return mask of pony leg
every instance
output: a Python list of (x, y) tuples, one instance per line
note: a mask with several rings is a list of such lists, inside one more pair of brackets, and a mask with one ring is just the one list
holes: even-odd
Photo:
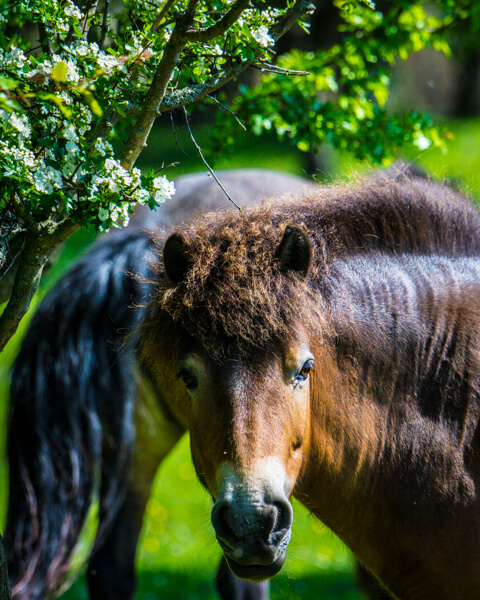
[(269, 583), (267, 581), (255, 583), (239, 579), (231, 572), (226, 562), (224, 557), (222, 557), (216, 579), (216, 584), (221, 600), (268, 600)]
[(101, 529), (101, 519), (94, 551), (89, 561), (87, 572), (87, 580), (91, 600), (130, 600), (134, 595), (136, 584), (134, 567), (136, 548), (142, 525), (143, 517), (150, 494), (152, 483), (159, 465), (184, 433), (184, 428), (169, 412), (147, 381), (139, 378), (137, 401), (135, 408), (135, 428), (136, 434), (134, 451), (127, 492), (122, 506), (105, 534)]
[(93, 553), (88, 563), (87, 576), (87, 582), (91, 600), (130, 600), (134, 595), (136, 584), (136, 578), (134, 570), (135, 553), (138, 539), (141, 529), (145, 504), (129, 490), (118, 514), (111, 526), (111, 531)]

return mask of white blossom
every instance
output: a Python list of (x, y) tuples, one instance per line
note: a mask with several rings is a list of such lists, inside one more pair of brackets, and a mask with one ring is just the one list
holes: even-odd
[(98, 216), (101, 221), (104, 221), (108, 219), (110, 215), (108, 209), (101, 207), (98, 212)]
[(69, 0), (66, 0), (67, 3), (65, 7), (64, 6), (64, 11), (67, 16), (72, 17), (76, 19), (80, 19), (82, 18), (82, 14), (78, 8), (76, 7), (74, 3)]
[(96, 57), (100, 50), (98, 44), (94, 42), (90, 43), (84, 40), (78, 40), (69, 47), (70, 50), (74, 55), (82, 57), (90, 56), (91, 57)]
[(66, 148), (67, 154), (78, 154), (80, 149), (78, 145), (74, 142), (70, 140), (68, 142), (67, 140)]
[(136, 189), (132, 195), (132, 200), (136, 203), (143, 204), (143, 205), (147, 203), (151, 196), (149, 192), (143, 188), (140, 187)]
[(72, 176), (75, 172), (77, 165), (72, 162), (67, 161), (63, 166), (62, 169), (63, 175), (68, 178), (72, 177)]
[(161, 176), (154, 179), (152, 183), (153, 192), (153, 196), (156, 203), (162, 203), (166, 200), (171, 198), (175, 192), (175, 188), (174, 183), (168, 180), (165, 176)]
[(121, 166), (115, 159), (111, 158), (107, 158), (104, 163), (106, 171), (112, 171), (115, 169), (121, 168)]
[(98, 53), (96, 59), (98, 65), (103, 72), (108, 75), (112, 74), (115, 70), (126, 71), (126, 65), (122, 63), (119, 63), (118, 59), (111, 55), (102, 51)]
[(59, 32), (66, 33), (69, 31), (69, 23), (67, 19), (58, 18), (55, 22), (55, 27)]
[(59, 136), (67, 140), (77, 143), (79, 140), (76, 130), (73, 124), (69, 123), (68, 121), (64, 121), (64, 127), (61, 131)]
[(101, 139), (102, 138), (97, 138), (94, 143), (94, 151), (103, 157), (104, 155), (105, 157), (108, 152), (109, 154), (113, 153), (113, 149), (110, 143)]
[(26, 137), (30, 136), (31, 132), (30, 125), (28, 119), (25, 115), (13, 113), (11, 113), (8, 123), (21, 134), (21, 137)]
[(70, 60), (69, 60), (65, 63), (67, 67), (67, 80), (71, 82), (76, 82), (80, 81), (80, 75), (75, 64)]
[(47, 180), (54, 185), (54, 187), (59, 189), (63, 187), (63, 180), (61, 172), (57, 170), (50, 166), (46, 166), (44, 173)]
[(421, 150), (425, 150), (429, 148), (430, 147), (432, 143), (423, 133), (419, 132), (414, 135), (414, 139), (413, 143), (415, 146)]
[(9, 51), (2, 56), (0, 54), (0, 60), (3, 68), (13, 68), (22, 69), (26, 63), (27, 59), (25, 55), (22, 50), (14, 46), (12, 46)]
[(118, 219), (120, 215), (118, 207), (114, 204), (112, 202), (109, 206), (110, 217), (113, 222), (116, 222)]
[(273, 45), (274, 41), (272, 37), (268, 34), (268, 29), (265, 25), (261, 25), (257, 30), (252, 33), (252, 36), (261, 46), (266, 47)]

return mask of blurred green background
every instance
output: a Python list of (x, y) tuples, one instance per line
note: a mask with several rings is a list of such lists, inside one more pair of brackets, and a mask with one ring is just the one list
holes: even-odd
[[(189, 456), (188, 441), (186, 436), (160, 468), (148, 507), (138, 554), (139, 599), (150, 600), (161, 598), (172, 600), (212, 600), (216, 598), (213, 582), (220, 555), (210, 523), (210, 499), (197, 482)], [(354, 586), (352, 558), (345, 547), (321, 524), (295, 503), (295, 524), (287, 562), (283, 570), (272, 582), (271, 600), (311, 600), (319, 598), (348, 600), (360, 597)], [(480, 119), (445, 121), (453, 135), (446, 154), (433, 150), (419, 154), (417, 150), (407, 149), (404, 158), (422, 164), (434, 177), (454, 179), (461, 189), (472, 196), (480, 196)], [(234, 155), (224, 160), (215, 158), (214, 168), (267, 167), (300, 175), (305, 173), (305, 156), (286, 144), (280, 144), (270, 137), (256, 138), (251, 134), (239, 133)], [(170, 125), (166, 118), (154, 131), (139, 165), (145, 169), (157, 169), (163, 164), (180, 163), (165, 172), (170, 179), (187, 172), (206, 170), (185, 129), (177, 126), (177, 139), (172, 135)], [(8, 370), (27, 324), (28, 317), (7, 348), (0, 356), (0, 522), (3, 526), (7, 491), (7, 466), (4, 459), (8, 379)], [(45, 292), (95, 237), (91, 234), (79, 231), (68, 243), (59, 261), (47, 274), (35, 299), (36, 305)], [(345, 177), (366, 168), (346, 154), (341, 155), (328, 150), (320, 157), (323, 165), (316, 176), (319, 181), (330, 181)], [(70, 600), (88, 598), (80, 566), (80, 576), (62, 598)], [(192, 126), (197, 142), (206, 145), (210, 125), (200, 121)]]

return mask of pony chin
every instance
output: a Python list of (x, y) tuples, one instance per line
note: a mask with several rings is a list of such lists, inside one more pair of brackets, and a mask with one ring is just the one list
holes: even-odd
[(274, 576), (280, 572), (285, 562), (287, 553), (286, 550), (271, 565), (243, 565), (237, 562), (229, 556), (225, 555), (225, 558), (228, 565), (233, 574), (239, 578), (253, 582), (259, 582), (264, 581)]

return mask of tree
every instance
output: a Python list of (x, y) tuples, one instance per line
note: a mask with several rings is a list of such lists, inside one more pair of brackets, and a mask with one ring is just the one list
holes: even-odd
[[(0, 319), (0, 352), (28, 308), (50, 251), (82, 226), (101, 231), (127, 223), (134, 204), (154, 206), (172, 195), (174, 186), (159, 172), (143, 174), (134, 166), (158, 115), (180, 108), (195, 108), (201, 101), (217, 103), (219, 126), (213, 140), (222, 147), (230, 141), (239, 116), (255, 135), (271, 129), (304, 151), (317, 148), (324, 142), (353, 149), (358, 156), (386, 164), (403, 143), (413, 142), (421, 148), (445, 143), (427, 115), (390, 115), (386, 109), (390, 69), (395, 60), (429, 45), (448, 53), (447, 32), (458, 23), (471, 19), (470, 1), (438, 0), (436, 16), (428, 16), (419, 1), (385, 2), (381, 11), (371, 0), (333, 0), (340, 15), (342, 42), (314, 53), (293, 49), (285, 56), (275, 57), (275, 42), (296, 23), (308, 30), (308, 16), (315, 8), (307, 0), (257, 1), (252, 5), (249, 0), (125, 0), (120, 4), (107, 0), (25, 0), (21, 3), (0, 0), (0, 267), (16, 257), (17, 269), (10, 299)], [(251, 66), (267, 73), (253, 89), (242, 86), (230, 109), (224, 111), (215, 93)]]

